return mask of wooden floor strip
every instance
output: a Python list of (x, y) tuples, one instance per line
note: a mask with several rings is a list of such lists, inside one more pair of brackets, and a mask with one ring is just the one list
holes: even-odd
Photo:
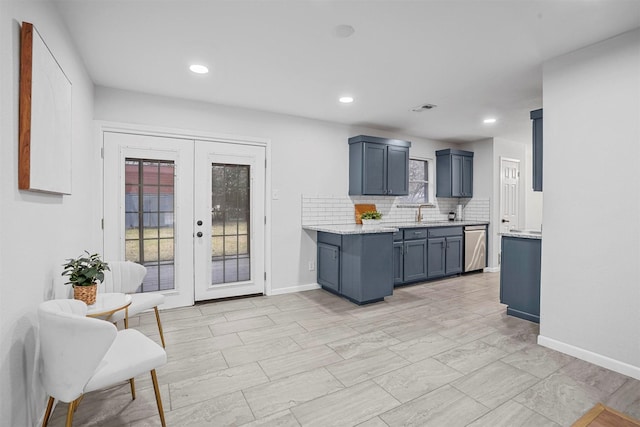
[(571, 426), (574, 427), (636, 427), (640, 426), (640, 421), (632, 418), (600, 403), (598, 403)]

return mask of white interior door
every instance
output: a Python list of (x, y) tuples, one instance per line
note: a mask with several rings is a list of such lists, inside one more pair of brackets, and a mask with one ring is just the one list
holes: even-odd
[(501, 158), (500, 167), (500, 186), (501, 190), (500, 195), (500, 232), (507, 232), (510, 230), (519, 228), (519, 210), (520, 196), (519, 192), (520, 160)]
[(171, 138), (115, 132), (103, 132), (104, 152), (104, 255), (107, 260), (130, 260), (147, 266), (147, 274), (138, 292), (160, 292), (166, 296), (165, 308), (193, 305), (193, 172), (193, 140)]
[(195, 141), (195, 203), (194, 207), (195, 253), (195, 301), (243, 295), (264, 293), (265, 275), (264, 245), (265, 225), (265, 147), (202, 141)]

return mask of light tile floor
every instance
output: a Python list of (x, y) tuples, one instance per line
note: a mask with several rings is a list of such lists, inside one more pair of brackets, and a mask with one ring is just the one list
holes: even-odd
[[(361, 307), (321, 290), (269, 297), (256, 297), (211, 303), (161, 312), (167, 345), (168, 363), (157, 371), (168, 426), (426, 426), (517, 427), (569, 426), (598, 401), (640, 419), (640, 382), (535, 344), (539, 325), (505, 315), (505, 307), (499, 303), (499, 274), (481, 273), (399, 288), (383, 302)], [(150, 380), (147, 376), (136, 378), (138, 399), (131, 401), (127, 383), (85, 396), (75, 416), (75, 426), (160, 426)], [(153, 314), (131, 319), (131, 325), (159, 341)], [(51, 426), (64, 425), (67, 404), (58, 404), (51, 420)]]

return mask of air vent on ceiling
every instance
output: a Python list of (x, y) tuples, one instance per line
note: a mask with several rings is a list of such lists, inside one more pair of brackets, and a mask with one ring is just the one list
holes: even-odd
[(412, 108), (411, 111), (416, 112), (420, 112), (428, 110), (430, 110), (437, 107), (437, 105), (431, 104), (422, 104), (424, 105), (417, 106)]

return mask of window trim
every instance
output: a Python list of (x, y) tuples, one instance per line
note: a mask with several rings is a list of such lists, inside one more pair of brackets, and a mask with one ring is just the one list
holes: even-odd
[[(428, 168), (427, 175), (428, 200), (423, 203), (415, 203), (402, 200), (397, 203), (397, 207), (414, 208), (423, 205), (435, 206), (434, 183), (434, 162), (433, 158), (424, 157), (416, 156), (410, 156), (410, 160), (422, 161), (427, 162)], [(408, 196), (402, 196), (403, 199)]]

